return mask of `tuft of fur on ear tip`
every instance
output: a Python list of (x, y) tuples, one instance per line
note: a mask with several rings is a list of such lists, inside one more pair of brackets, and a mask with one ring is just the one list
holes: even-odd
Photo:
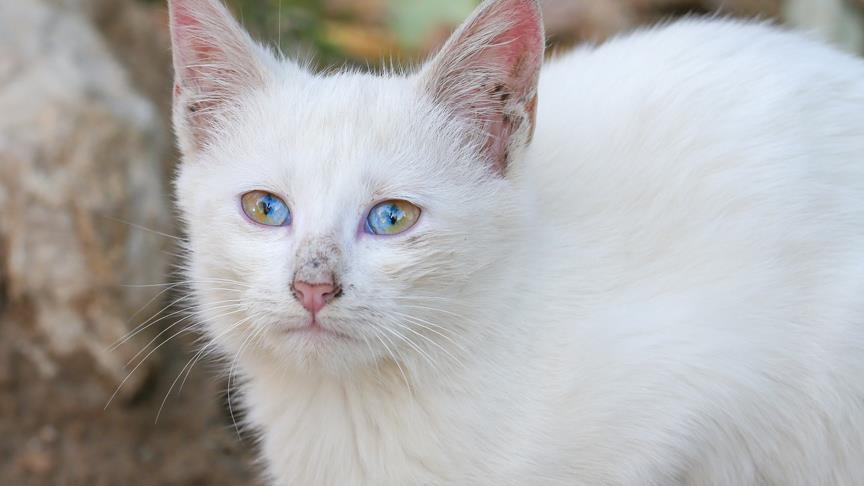
[(465, 23), (456, 30), (441, 50), (426, 67), (421, 75), (425, 88), (437, 102), (466, 124), (480, 141), (481, 153), (497, 173), (503, 173), (516, 154), (529, 143), (533, 132), (537, 95), (536, 88), (545, 48), (545, 40), (540, 7), (536, 0), (486, 0)]

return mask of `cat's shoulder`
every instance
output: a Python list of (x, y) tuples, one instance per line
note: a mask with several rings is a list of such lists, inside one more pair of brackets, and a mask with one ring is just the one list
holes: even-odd
[(822, 68), (827, 65), (837, 68), (864, 69), (864, 61), (819, 39), (812, 33), (794, 30), (766, 20), (746, 20), (717, 17), (692, 17), (641, 28), (612, 38), (600, 44), (581, 46), (568, 52), (553, 53), (551, 61), (546, 65), (552, 68), (580, 62), (630, 64), (678, 65), (695, 62), (708, 64), (727, 61), (761, 63), (767, 67), (774, 63), (789, 66), (811, 64), (814, 60), (819, 62)]
[(779, 103), (788, 103), (788, 98), (808, 92), (817, 97), (828, 97), (840, 94), (845, 97), (860, 97), (864, 90), (864, 60), (834, 47), (810, 34), (793, 30), (765, 21), (712, 18), (690, 18), (636, 30), (616, 37), (598, 45), (584, 45), (565, 53), (554, 53), (543, 67), (540, 90), (559, 105), (585, 103), (589, 100), (602, 100), (606, 104), (613, 102), (621, 106), (622, 110), (646, 103), (668, 104), (672, 100), (689, 99), (703, 107), (713, 102), (711, 98), (741, 100), (767, 96)]

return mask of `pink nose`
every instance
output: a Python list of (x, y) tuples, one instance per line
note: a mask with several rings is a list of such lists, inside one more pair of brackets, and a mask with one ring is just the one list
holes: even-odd
[(303, 281), (295, 281), (293, 287), (296, 297), (303, 307), (313, 314), (318, 312), (338, 294), (339, 289), (331, 282), (311, 284)]

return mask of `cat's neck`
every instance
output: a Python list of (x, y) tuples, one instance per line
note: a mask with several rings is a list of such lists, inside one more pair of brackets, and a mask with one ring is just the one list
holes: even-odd
[[(529, 419), (513, 421), (508, 418), (521, 415), (518, 408), (526, 405), (512, 397), (539, 398), (533, 389), (542, 385), (542, 373), (533, 373), (528, 356), (536, 351), (526, 348), (521, 351), (508, 349), (493, 339), (482, 356), (467, 359), (457, 367), (419, 373), (407, 363), (386, 359), (372, 366), (343, 375), (278, 370), (263, 363), (252, 367), (244, 391), (244, 400), (251, 424), (263, 433), (262, 444), (269, 463), (279, 469), (271, 472), (288, 484), (309, 484), (322, 479), (303, 475), (308, 471), (327, 471), (344, 476), (326, 478), (326, 484), (347, 484), (348, 478), (364, 477), (367, 484), (389, 484), (385, 477), (412, 478), (411, 484), (424, 484), (433, 477), (439, 479), (443, 471), (452, 471), (457, 485), (459, 470), (470, 470), (463, 453), (467, 444), (448, 443), (461, 436), (473, 443), (488, 443), (504, 439), (515, 447), (522, 447), (536, 425)], [(504, 454), (511, 452), (505, 444), (501, 449)], [(426, 477), (429, 471), (436, 471), (436, 476)]]

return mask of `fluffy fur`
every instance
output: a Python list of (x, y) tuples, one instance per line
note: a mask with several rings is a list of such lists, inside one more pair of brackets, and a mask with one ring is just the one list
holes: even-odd
[[(487, 41), (450, 42), (451, 53), (414, 74), (381, 76), (352, 72), (316, 76), (253, 45), (220, 4), (210, 0), (172, 0), (177, 79), (175, 119), (185, 158), (175, 185), (190, 244), (188, 272), (210, 336), (241, 375), (249, 423), (260, 435), (267, 472), (275, 485), (843, 485), (864, 483), (864, 63), (815, 41), (765, 25), (716, 20), (690, 20), (633, 34), (548, 60), (540, 75), (535, 125), (529, 123), (533, 75), (503, 76), (506, 91), (524, 95), (474, 112), (455, 108), (464, 97), (501, 94), (474, 84), (469, 52), (481, 52), (491, 75), (513, 73), (512, 59), (536, 59), (539, 16), (532, 0), (489, 0), (469, 22)], [(297, 332), (309, 316), (290, 293), (293, 274), (319, 257), (342, 283), (343, 294), (320, 312), (321, 325), (350, 337)], [(360, 229), (370, 204), (390, 197), (410, 200), (424, 209), (418, 226), (398, 237), (372, 237)], [(283, 196), (295, 215), (291, 228), (256, 227), (239, 212), (239, 195), (257, 188)], [(442, 77), (469, 83), (436, 90)], [(189, 108), (190, 100), (205, 100), (206, 114)]]

